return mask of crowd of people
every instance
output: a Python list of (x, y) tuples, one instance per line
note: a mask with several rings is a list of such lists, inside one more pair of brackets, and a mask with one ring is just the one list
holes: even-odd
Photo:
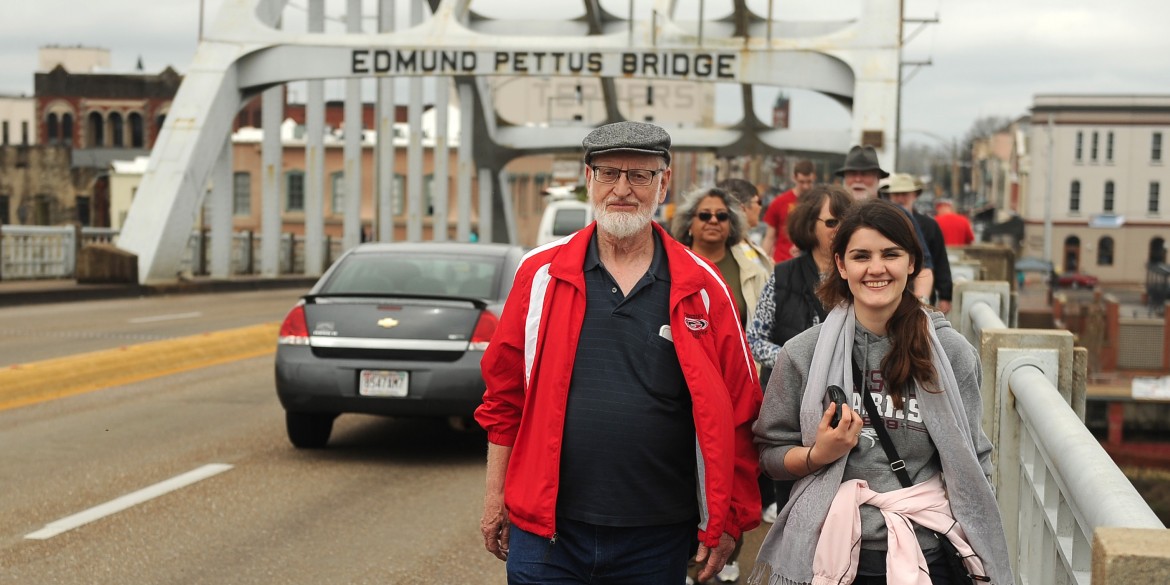
[[(670, 135), (652, 123), (620, 122), (596, 128), (583, 139), (586, 188), (596, 221), (575, 234), (532, 250), (522, 261), (481, 368), (487, 388), (475, 418), (487, 432), (488, 452), (481, 532), (485, 548), (506, 563), (509, 584), (594, 583), (667, 584), (740, 581), (739, 555), (744, 533), (769, 522), (749, 584), (876, 584), (1013, 583), (1004, 533), (991, 485), (991, 444), (981, 429), (979, 353), (946, 320), (952, 293), (945, 246), (971, 243), (952, 210), (929, 218), (914, 207), (922, 187), (911, 176), (884, 171), (872, 147), (851, 148), (834, 184), (818, 184), (815, 166), (804, 161), (793, 167), (794, 186), (763, 209), (759, 192), (750, 182), (732, 179), (682, 196), (668, 230), (654, 221), (671, 181)], [(760, 243), (748, 236), (761, 217), (766, 226)]]

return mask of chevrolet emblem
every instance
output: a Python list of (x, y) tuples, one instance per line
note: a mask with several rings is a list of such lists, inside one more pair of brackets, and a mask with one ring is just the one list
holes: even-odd
[(385, 318), (377, 321), (377, 325), (384, 328), (391, 328), (396, 326), (400, 323), (398, 320), (391, 318)]

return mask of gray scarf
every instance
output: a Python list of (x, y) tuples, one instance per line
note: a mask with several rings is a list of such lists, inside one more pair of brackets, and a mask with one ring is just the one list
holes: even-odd
[[(994, 585), (1009, 585), (1012, 578), (998, 506), (977, 456), (956, 378), (933, 326), (929, 326), (931, 357), (941, 392), (918, 391), (917, 396), (923, 411), (923, 420), (939, 452), (945, 477), (952, 479), (947, 490), (955, 517), (968, 533), (970, 542), (987, 569)], [(818, 538), (830, 505), (840, 485), (844, 473), (846, 457), (842, 457), (818, 472), (798, 480), (793, 487), (788, 505), (781, 511), (759, 550), (755, 569), (747, 582), (751, 585), (804, 585), (812, 582), (812, 563)], [(803, 446), (811, 446), (815, 440), (817, 428), (827, 406), (826, 389), (830, 384), (848, 388), (852, 382), (852, 355), (856, 318), (851, 303), (833, 308), (822, 325), (816, 343), (800, 408), (800, 423)], [(768, 432), (767, 419), (778, 414), (770, 411), (766, 400), (758, 422), (764, 435)]]

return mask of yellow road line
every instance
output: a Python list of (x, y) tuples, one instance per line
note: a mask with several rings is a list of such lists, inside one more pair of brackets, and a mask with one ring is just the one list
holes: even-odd
[(74, 395), (255, 357), (274, 354), (279, 323), (268, 323), (258, 325), (122, 347), (7, 367), (0, 370), (0, 411)]

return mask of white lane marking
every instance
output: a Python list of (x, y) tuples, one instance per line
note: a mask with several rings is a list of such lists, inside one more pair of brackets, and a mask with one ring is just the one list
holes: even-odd
[(216, 463), (206, 465), (191, 471), (158, 483), (48, 524), (40, 530), (25, 535), (25, 539), (45, 540), (86, 524), (127, 509), (152, 499), (195, 483), (231, 469), (233, 465)]
[(130, 323), (136, 324), (185, 319), (195, 318), (202, 316), (201, 312), (195, 311), (197, 312), (192, 312), (173, 314), (134, 318), (127, 321)]

